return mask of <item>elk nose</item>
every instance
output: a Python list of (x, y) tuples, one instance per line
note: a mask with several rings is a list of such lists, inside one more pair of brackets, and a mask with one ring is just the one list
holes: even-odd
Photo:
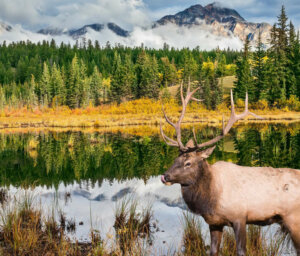
[(170, 176), (167, 174), (164, 175), (164, 180), (167, 182), (171, 181), (170, 180)]

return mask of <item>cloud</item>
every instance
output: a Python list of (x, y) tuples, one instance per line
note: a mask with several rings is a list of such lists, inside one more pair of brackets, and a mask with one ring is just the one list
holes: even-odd
[[(125, 28), (130, 29), (137, 25), (142, 26), (147, 26), (150, 22), (168, 14), (174, 14), (192, 5), (198, 4), (205, 5), (214, 1), (212, 0), (136, 0), (42, 0), (2, 0), (0, 3), (0, 20), (14, 24), (20, 24), (24, 27), (33, 30), (37, 30), (46, 26), (72, 28), (80, 27), (87, 24), (95, 23), (114, 22)], [(262, 1), (258, 0), (219, 0), (220, 5), (236, 9), (245, 19), (252, 21), (268, 21), (272, 23), (276, 22), (276, 16), (279, 14), (282, 3), (285, 4), (288, 16), (292, 19), (296, 26), (300, 26), (300, 0), (266, 0)]]
[(150, 23), (150, 18), (143, 1), (139, 0), (78, 0), (74, 1), (68, 0), (47, 0), (43, 1), (35, 0), (13, 0), (9, 1), (0, 1), (0, 20), (14, 24), (21, 24), (27, 28), (38, 29), (46, 26), (70, 28), (76, 28), (87, 24), (94, 23), (114, 22), (128, 28), (137, 25), (141, 25)]
[[(225, 49), (229, 48), (238, 50), (241, 49), (243, 44), (241, 40), (231, 34), (226, 37), (215, 36), (208, 26), (203, 25), (201, 30), (199, 27), (193, 27), (189, 28), (185, 27), (179, 27), (173, 24), (169, 24), (164, 26), (160, 26), (154, 29), (144, 29), (140, 27), (135, 27), (129, 37), (126, 38), (118, 36), (106, 27), (100, 32), (94, 30), (89, 28), (85, 37), (87, 41), (88, 39), (93, 41), (98, 40), (101, 45), (105, 45), (109, 41), (111, 45), (120, 44), (131, 47), (143, 45), (152, 48), (158, 49), (163, 47), (164, 43), (166, 43), (170, 46), (176, 48), (182, 48), (187, 47), (194, 48), (198, 46), (204, 50), (210, 50), (218, 47), (221, 49)], [(12, 31), (0, 33), (0, 42), (6, 40), (8, 43), (14, 41), (24, 41), (29, 40), (35, 43), (41, 41), (46, 40), (50, 41), (52, 37), (31, 32), (22, 28), (21, 26), (15, 26)], [(72, 45), (76, 43), (76, 41), (70, 37), (63, 35), (63, 36), (54, 36), (55, 41), (59, 44), (62, 42), (69, 43)]]
[[(23, 40), (29, 39), (33, 41), (48, 40), (50, 37), (37, 34), (29, 31), (36, 31), (41, 28), (50, 27), (56, 27), (64, 29), (69, 29), (78, 28), (88, 24), (113, 22), (126, 29), (132, 32), (130, 37), (125, 39), (117, 36), (109, 30), (106, 29), (100, 33), (90, 30), (87, 37), (91, 39), (96, 39), (103, 43), (110, 41), (113, 43), (121, 43), (125, 45), (134, 46), (142, 44), (156, 48), (161, 47), (165, 42), (174, 47), (195, 47), (199, 45), (202, 49), (211, 49), (216, 47), (225, 48), (229, 46), (235, 49), (239, 49), (241, 42), (233, 36), (225, 38), (221, 38), (214, 35), (207, 29), (200, 30), (195, 28), (179, 28), (171, 24), (165, 27), (160, 27), (153, 30), (142, 29), (150, 26), (152, 21), (160, 18), (168, 14), (174, 14), (192, 5), (197, 4), (205, 5), (210, 3), (214, 0), (204, 0), (200, 1), (194, 0), (84, 0), (5, 0), (0, 2), (0, 19), (13, 25), (20, 24), (22, 26), (16, 26), (14, 32), (0, 35), (0, 40), (14, 41), (12, 39)], [(265, 21), (271, 23), (276, 22), (282, 2), (279, 0), (233, 0), (231, 1), (219, 0), (221, 5), (236, 9), (243, 17), (250, 21), (257, 22), (261, 22)], [(293, 20), (296, 27), (300, 27), (300, 0), (284, 0), (288, 16)], [(74, 41), (66, 36), (56, 37), (56, 41), (69, 41), (74, 44)]]
[(140, 28), (135, 28), (129, 40), (130, 40), (129, 45), (139, 45), (143, 44), (149, 47), (156, 48), (162, 48), (164, 43), (166, 43), (172, 47), (177, 48), (182, 48), (187, 47), (194, 48), (198, 46), (202, 49), (209, 50), (217, 48), (225, 49), (229, 47), (232, 49), (241, 49), (243, 44), (240, 40), (232, 35), (227, 37), (220, 37), (213, 34), (208, 28), (206, 30), (203, 26), (201, 30), (197, 27), (193, 27), (189, 28), (185, 27), (179, 27), (173, 24), (169, 24), (167, 25), (158, 27), (154, 29), (150, 30), (144, 30)]

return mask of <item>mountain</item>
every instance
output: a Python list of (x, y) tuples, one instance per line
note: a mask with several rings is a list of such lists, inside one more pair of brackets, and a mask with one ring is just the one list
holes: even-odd
[(114, 23), (110, 23), (104, 24), (94, 23), (96, 24), (89, 24), (77, 29), (67, 30), (66, 30), (59, 28), (47, 28), (39, 30), (37, 33), (41, 34), (46, 35), (56, 36), (67, 35), (73, 38), (74, 39), (78, 39), (84, 36), (91, 30), (91, 31), (100, 32), (106, 28), (110, 30), (116, 34), (117, 35), (122, 37), (126, 37), (129, 36), (129, 32), (121, 28), (121, 27)]
[(4, 32), (9, 32), (13, 29), (12, 28), (11, 26), (6, 24), (2, 22), (0, 22), (0, 34)]
[(254, 44), (257, 41), (259, 33), (261, 33), (263, 43), (267, 44), (269, 39), (269, 33), (272, 26), (267, 23), (254, 23), (246, 21), (238, 12), (234, 10), (229, 8), (223, 7), (218, 3), (212, 3), (204, 7), (201, 5), (194, 5), (190, 7), (185, 10), (174, 15), (169, 15), (165, 16), (153, 24), (153, 28), (156, 28), (160, 26), (165, 26), (169, 24), (174, 24), (180, 27), (189, 27), (187, 28), (196, 27), (200, 30), (210, 30), (212, 34), (225, 37), (232, 35), (236, 36), (244, 41), (247, 36)]
[(179, 48), (188, 47), (194, 48), (198, 46), (203, 49), (214, 49), (217, 47), (224, 49), (229, 48), (238, 50), (242, 48), (243, 42), (248, 36), (252, 45), (257, 43), (259, 33), (261, 33), (262, 41), (267, 48), (270, 35), (271, 26), (267, 23), (258, 23), (250, 22), (243, 18), (236, 10), (224, 7), (217, 3), (213, 3), (205, 6), (198, 4), (190, 7), (173, 15), (167, 15), (145, 27), (140, 26), (136, 26), (130, 31), (126, 30), (114, 23), (96, 23), (85, 25), (79, 28), (67, 29), (60, 27), (47, 27), (35, 32), (23, 29), (21, 25), (16, 25), (10, 26), (0, 21), (0, 42), (5, 40), (9, 42), (24, 40), (22, 41), (30, 40), (34, 42), (39, 42), (45, 40), (50, 40), (53, 38), (58, 42), (74, 43), (82, 38), (93, 40), (98, 40), (102, 45), (109, 41), (113, 44), (122, 44), (128, 46), (139, 46), (143, 44), (148, 47), (161, 48), (165, 42), (170, 46)]

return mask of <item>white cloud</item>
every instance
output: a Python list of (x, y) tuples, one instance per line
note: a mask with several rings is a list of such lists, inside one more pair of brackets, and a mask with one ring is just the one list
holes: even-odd
[[(120, 44), (133, 47), (134, 46), (140, 46), (143, 44), (148, 47), (157, 49), (163, 47), (164, 43), (166, 43), (172, 47), (179, 48), (187, 47), (194, 48), (198, 46), (204, 50), (210, 50), (218, 47), (221, 49), (225, 49), (229, 47), (232, 49), (241, 49), (243, 44), (240, 39), (232, 35), (225, 37), (215, 36), (208, 27), (202, 26), (202, 30), (197, 27), (193, 27), (189, 28), (185, 27), (179, 27), (173, 24), (169, 24), (167, 25), (158, 27), (154, 29), (144, 29), (140, 27), (135, 27), (129, 37), (126, 38), (118, 36), (113, 32), (107, 28), (106, 28), (99, 33), (89, 28), (85, 38), (93, 41), (98, 40), (101, 45), (105, 45), (108, 40), (112, 44), (110, 45)], [(51, 36), (47, 36), (35, 33), (25, 30), (20, 26), (15, 26), (12, 31), (8, 32), (5, 31), (0, 34), (0, 42), (5, 40), (8, 42), (24, 40), (23, 41), (29, 40), (33, 42), (38, 42), (44, 40), (52, 40)], [(74, 44), (77, 42), (70, 37), (65, 35), (53, 37), (59, 45), (62, 41), (67, 43)]]
[(26, 27), (36, 29), (46, 26), (54, 26), (70, 28), (76, 28), (91, 23), (95, 23), (114, 22), (128, 28), (135, 25), (141, 25), (150, 23), (150, 19), (144, 4), (143, 0), (78, 0), (74, 1), (68, 0), (47, 0), (43, 1), (35, 0), (13, 0), (9, 1), (0, 1), (0, 17), (3, 21), (15, 24), (21, 24)]

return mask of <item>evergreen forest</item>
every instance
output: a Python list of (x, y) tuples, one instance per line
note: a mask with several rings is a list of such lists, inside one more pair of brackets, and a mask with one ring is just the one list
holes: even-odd
[(245, 41), (243, 50), (239, 51), (216, 49), (212, 51), (204, 51), (199, 48), (191, 49), (187, 48), (181, 49), (170, 48), (166, 43), (162, 49), (151, 49), (143, 46), (131, 48), (120, 45), (101, 45), (96, 41), (83, 41), (74, 45), (62, 43), (58, 46), (54, 40), (34, 44), (29, 41), (8, 44), (4, 41), (0, 46), (0, 109), (9, 108), (22, 108), (67, 106), (71, 108), (84, 108), (88, 106), (96, 106), (113, 102), (118, 103), (135, 99), (146, 98), (158, 99), (162, 96), (166, 98), (170, 96), (167, 88), (177, 85), (182, 81), (186, 82), (190, 79), (194, 87), (201, 86), (199, 97), (204, 99), (203, 104), (209, 109), (214, 109), (226, 99), (222, 81), (224, 76), (235, 76), (234, 95), (236, 100), (243, 100), (247, 91), (251, 102), (255, 102), (259, 108), (269, 107), (280, 108), (287, 107), (292, 110), (299, 110), (300, 86), (300, 47), (299, 32), (296, 31), (292, 22), (288, 20), (284, 6), (282, 6), (281, 12), (270, 33), (270, 40), (268, 48), (262, 43), (260, 38), (255, 46), (251, 45), (248, 37)]

